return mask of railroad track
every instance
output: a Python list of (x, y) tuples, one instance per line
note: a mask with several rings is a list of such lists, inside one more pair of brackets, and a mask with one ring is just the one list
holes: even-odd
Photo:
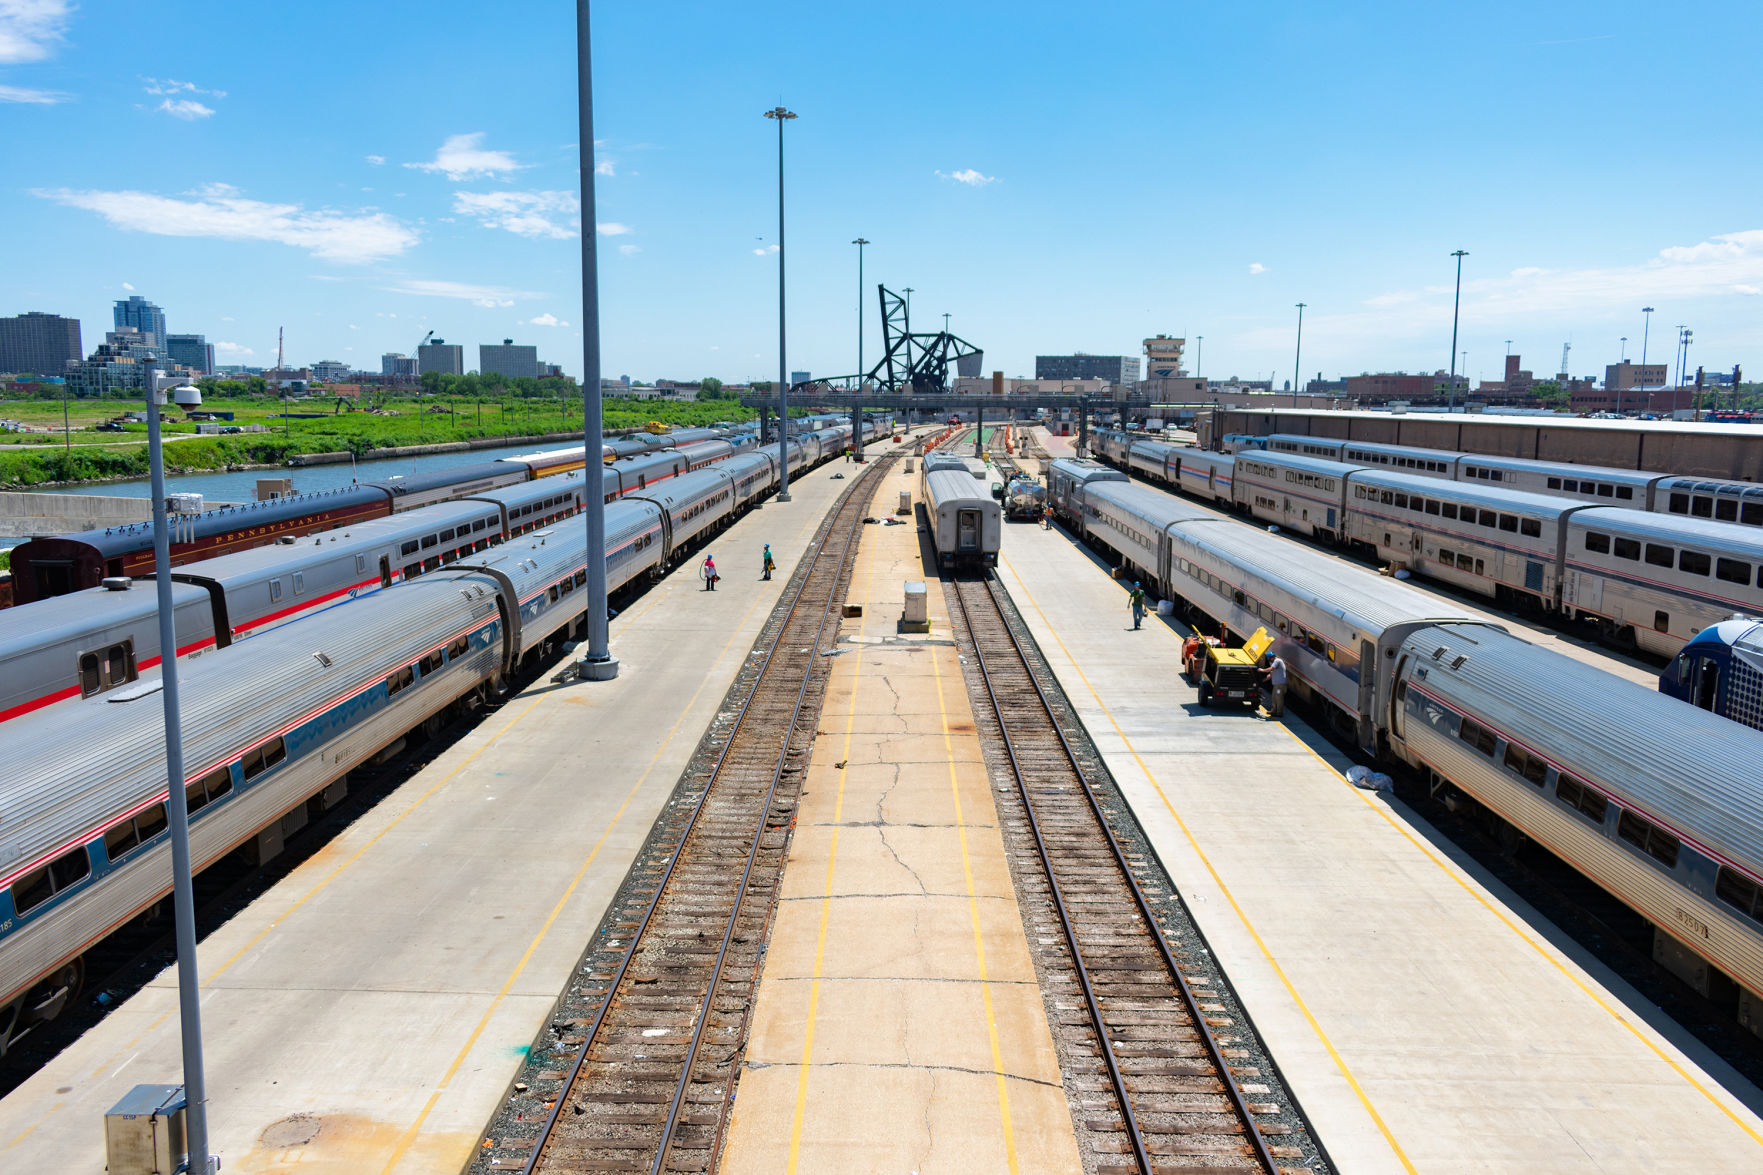
[[(1074, 1117), (1099, 1159), (1097, 1175), (1148, 1175), (1203, 1166), (1280, 1173), (1279, 1158), (1307, 1158), (1299, 1146), (1272, 1146), (1264, 1135), (1292, 1133), (1294, 1115), (1275, 1102), (1251, 1101), (1229, 1063), (1247, 1054), (1220, 1042), (1213, 1025), (1232, 1023), (1216, 1001), (1202, 1005), (1186, 976), (1187, 963), (1165, 935), (1161, 914), (1148, 899), (1109, 820), (1117, 801), (1098, 796), (1088, 759), (1068, 738), (989, 577), (951, 585), (986, 700), (975, 708), (981, 737), (995, 740), (1014, 780), (1019, 812), (1000, 811), (1008, 834), (1015, 825), (1028, 843), (1022, 856), (1038, 859), (1038, 885), (1023, 890), (1025, 908), (1042, 894), (1057, 929), (1041, 928), (1043, 980), (1081, 1003), (1082, 1013), (1056, 1017), (1056, 1031), (1080, 1030), (1083, 1043), (1065, 1050), (1069, 1087), (1083, 1093)], [(1193, 964), (1209, 971), (1215, 964), (1205, 956)], [(1078, 1056), (1080, 1072), (1071, 1072), (1071, 1054)], [(1257, 1097), (1269, 1086), (1253, 1084)]]
[(524, 1168), (527, 1173), (712, 1171), (721, 1149), (802, 774), (806, 770), (827, 671), (819, 649), (836, 621), (874, 483), (894, 456), (872, 459), (819, 531), (804, 569), (797, 572), (781, 623), (768, 624), (769, 640), (733, 715), (719, 722), (726, 736), (700, 787), (676, 800), (662, 817), (667, 826), (638, 863), (599, 949), (591, 953), (578, 976), (594, 1013), (552, 1026), (559, 1045), (578, 1043), (568, 1069), (535, 1077), (549, 1089), (515, 1088), (547, 1109)]

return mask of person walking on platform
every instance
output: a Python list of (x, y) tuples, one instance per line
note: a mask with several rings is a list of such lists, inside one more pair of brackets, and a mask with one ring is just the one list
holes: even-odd
[(700, 574), (705, 583), (705, 590), (710, 591), (716, 590), (716, 585), (719, 575), (712, 556), (707, 555), (705, 560), (700, 569)]
[(1134, 581), (1129, 594), (1129, 602), (1133, 618), (1133, 630), (1139, 630), (1145, 613), (1146, 595), (1139, 582)]
[(1282, 718), (1287, 684), (1287, 667), (1282, 658), (1270, 653), (1264, 659), (1263, 680), (1267, 687), (1269, 696), (1267, 707), (1269, 717), (1275, 719)]
[(762, 558), (762, 578), (767, 581), (771, 580), (775, 566), (774, 559), (768, 542), (764, 547)]

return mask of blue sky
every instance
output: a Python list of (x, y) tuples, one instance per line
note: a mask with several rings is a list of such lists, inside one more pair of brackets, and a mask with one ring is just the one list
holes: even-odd
[[(775, 129), (760, 113), (781, 101), (801, 115), (787, 127), (790, 367), (840, 375), (856, 367), (856, 236), (866, 237), (866, 358), (878, 353), (874, 282), (912, 288), (916, 327), (950, 324), (1007, 374), (1031, 374), (1036, 352), (1134, 353), (1147, 333), (1203, 336), (1205, 375), (1291, 378), (1296, 309), (1304, 300), (1304, 375), (1442, 368), (1450, 361), (1452, 249), (1465, 248), (1462, 350), (1473, 378), (1497, 378), (1508, 339), (1538, 374), (1555, 372), (1566, 340), (1580, 375), (1640, 350), (1643, 305), (1656, 306), (1648, 358), (1669, 357), (1677, 323), (1695, 329), (1691, 363), (1763, 373), (1763, 183), (1753, 66), (1763, 36), (1754, 5), (951, 3), (737, 5), (675, 2), (595, 5), (597, 186), (605, 372), (643, 378), (770, 378), (776, 364)], [(0, 220), (6, 225), (0, 313), (43, 310), (80, 316), (88, 349), (103, 339), (113, 300), (135, 291), (163, 305), (171, 331), (199, 331), (220, 346), (220, 362), (273, 363), (277, 326), (296, 365), (331, 357), (376, 370), (381, 351), (409, 351), (427, 329), (468, 347), (513, 336), (576, 374), (581, 366), (573, 5), (562, 3), (120, 3), (0, 0)]]

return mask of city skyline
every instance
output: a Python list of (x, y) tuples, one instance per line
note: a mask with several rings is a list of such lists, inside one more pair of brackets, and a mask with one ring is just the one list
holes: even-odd
[[(1575, 375), (1638, 353), (1642, 305), (1658, 307), (1649, 358), (1670, 355), (1674, 322), (1696, 330), (1688, 368), (1751, 362), (1763, 341), (1763, 231), (1748, 200), (1760, 163), (1732, 146), (1754, 133), (1691, 30), (1644, 6), (1509, 7), (1482, 14), (1270, 11), (1183, 14), (1179, 35), (1208, 49), (1203, 68), (1145, 72), (1117, 52), (1169, 16), (1148, 4), (1101, 11), (1030, 8), (1006, 23), (985, 5), (941, 11), (946, 74), (923, 94), (852, 85), (844, 68), (725, 67), (773, 57), (769, 34), (717, 6), (692, 6), (683, 31), (672, 14), (601, 9), (596, 20), (601, 135), (597, 148), (605, 368), (652, 378), (768, 379), (775, 370), (774, 161), (761, 112), (781, 95), (802, 117), (789, 128), (791, 366), (837, 375), (856, 366), (856, 233), (867, 238), (866, 332), (879, 337), (873, 285), (914, 286), (919, 329), (950, 328), (987, 350), (986, 369), (1026, 376), (1043, 353), (1135, 354), (1147, 335), (1207, 336), (1204, 375), (1292, 379), (1293, 303), (1306, 302), (1303, 376), (1450, 368), (1452, 249), (1465, 248), (1460, 362), (1473, 382), (1500, 378), (1507, 340), (1544, 376), (1571, 340)], [(296, 13), (174, 2), (149, 30), (51, 2), (28, 27), (0, 0), (0, 100), (19, 161), (0, 194), (17, 257), (0, 292), (0, 315), (37, 310), (80, 318), (95, 339), (113, 302), (137, 292), (165, 308), (170, 330), (206, 334), (219, 365), (273, 366), (276, 328), (286, 327), (291, 366), (331, 358), (376, 371), (381, 353), (411, 354), (426, 331), (475, 344), (516, 337), (571, 374), (580, 373), (571, 11), (479, 27), (465, 7), (434, 9), (425, 21), (322, 3)], [(911, 53), (910, 34), (878, 16), (798, 8), (788, 25), (791, 62), (834, 60), (848, 43), (876, 61)], [(358, 36), (403, 45), (397, 64), (346, 73), (324, 61), (332, 30), (345, 18)], [(295, 104), (241, 52), (268, 39), (312, 65)], [(423, 84), (431, 64), (451, 59), (480, 77), (519, 76), (521, 86)], [(1064, 60), (1122, 61), (1063, 81), (1012, 65), (1041, 60), (1052, 45)], [(1607, 63), (1641, 54), (1670, 85), (1613, 87)], [(139, 167), (90, 145), (120, 134), (150, 147)], [(1442, 45), (1464, 69), (1459, 87), (1429, 85)], [(1760, 34), (1738, 19), (1729, 23), (1740, 55)], [(668, 87), (652, 86), (658, 45), (667, 45)], [(172, 79), (155, 59), (207, 62)]]

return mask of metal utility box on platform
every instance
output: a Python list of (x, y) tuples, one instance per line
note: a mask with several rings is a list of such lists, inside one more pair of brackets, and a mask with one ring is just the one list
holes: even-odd
[(904, 609), (900, 626), (903, 631), (928, 632), (930, 628), (927, 589), (924, 581), (906, 581), (904, 585)]
[(182, 1085), (137, 1085), (116, 1104), (105, 1116), (106, 1162), (109, 1175), (172, 1175), (185, 1169), (187, 1158), (186, 1116), (187, 1106)]
[(900, 491), (899, 496), (896, 514), (910, 515), (913, 510), (910, 491)]

